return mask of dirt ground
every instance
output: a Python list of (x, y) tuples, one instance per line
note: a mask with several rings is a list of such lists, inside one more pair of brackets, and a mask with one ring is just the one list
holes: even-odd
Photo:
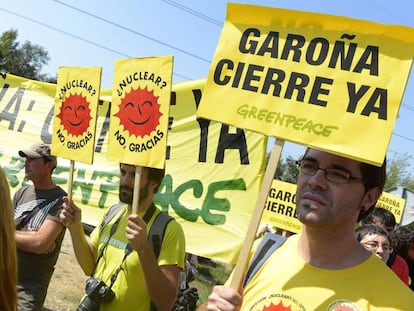
[(45, 311), (72, 311), (76, 309), (85, 291), (84, 290), (86, 277), (84, 276), (83, 272), (79, 266), (73, 251), (69, 232), (66, 232), (59, 257), (56, 266), (48, 291), (45, 303)]

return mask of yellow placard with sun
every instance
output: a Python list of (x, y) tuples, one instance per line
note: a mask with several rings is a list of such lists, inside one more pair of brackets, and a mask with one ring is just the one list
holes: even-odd
[(64, 158), (89, 164), (93, 163), (97, 108), (99, 99), (102, 68), (98, 67), (59, 67), (58, 72), (58, 78), (55, 97), (54, 115), (52, 139), (52, 154)]
[(167, 137), (173, 61), (173, 56), (125, 59), (116, 61), (113, 87), (112, 92), (112, 102), (107, 156), (109, 160), (127, 164), (159, 168), (164, 168), (166, 157)]

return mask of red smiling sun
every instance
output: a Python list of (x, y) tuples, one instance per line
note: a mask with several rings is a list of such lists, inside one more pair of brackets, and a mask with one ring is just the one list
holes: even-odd
[(61, 119), (61, 123), (66, 131), (70, 134), (74, 136), (78, 136), (84, 134), (89, 127), (90, 122), (92, 118), (91, 115), (91, 111), (89, 107), (89, 102), (85, 99), (87, 98), (77, 94), (74, 95), (72, 94), (65, 99), (60, 108), (60, 113), (56, 116)]
[(160, 123), (159, 120), (162, 115), (160, 111), (160, 106), (158, 103), (158, 97), (154, 95), (153, 91), (148, 91), (147, 86), (143, 89), (140, 88), (136, 89), (132, 89), (131, 92), (126, 94), (119, 106), (119, 112), (114, 115), (120, 119), (120, 124), (124, 125), (124, 130), (128, 131), (130, 135), (133, 135), (143, 137), (153, 132)]
[(289, 311), (293, 310), (289, 307), (284, 307), (282, 303), (283, 302), (279, 302), (279, 304), (275, 305), (272, 303), (267, 307), (264, 308), (263, 311)]

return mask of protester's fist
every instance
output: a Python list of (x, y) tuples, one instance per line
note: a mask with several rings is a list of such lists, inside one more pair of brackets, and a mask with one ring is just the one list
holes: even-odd
[(208, 297), (206, 310), (211, 311), (215, 311), (219, 310), (224, 311), (234, 311), (239, 310), (242, 303), (242, 296), (236, 291), (230, 287), (221, 285), (219, 286), (214, 286), (213, 290), (209, 297)]
[(128, 218), (126, 229), (126, 236), (131, 244), (132, 248), (139, 252), (139, 251), (144, 249), (148, 247), (147, 227), (145, 222), (140, 216), (132, 214)]
[(72, 225), (79, 224), (81, 220), (81, 211), (73, 202), (69, 202), (69, 201), (67, 197), (63, 197), (63, 207), (60, 214), (60, 222), (61, 222), (63, 226), (70, 228)]

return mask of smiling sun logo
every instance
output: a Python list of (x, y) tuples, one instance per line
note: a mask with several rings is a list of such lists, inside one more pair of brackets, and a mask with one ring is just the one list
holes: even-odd
[(119, 112), (114, 115), (120, 119), (120, 124), (122, 124), (125, 130), (129, 132), (129, 135), (133, 135), (143, 137), (147, 134), (149, 136), (151, 132), (155, 131), (156, 127), (160, 124), (159, 120), (162, 115), (160, 111), (160, 106), (158, 103), (158, 97), (154, 95), (153, 91), (148, 91), (147, 86), (143, 89), (140, 88), (136, 89), (132, 89), (131, 92), (127, 93), (119, 105)]
[(263, 309), (263, 311), (291, 311), (293, 310), (289, 307), (283, 307), (285, 306), (281, 303), (283, 302), (280, 302), (276, 305), (275, 306), (272, 302), (269, 306), (265, 306)]
[(89, 127), (90, 122), (92, 118), (91, 115), (91, 111), (89, 107), (89, 103), (84, 96), (76, 94), (75, 95), (71, 94), (62, 103), (60, 112), (57, 116), (60, 120), (62, 125), (69, 135), (76, 136), (83, 135)]

